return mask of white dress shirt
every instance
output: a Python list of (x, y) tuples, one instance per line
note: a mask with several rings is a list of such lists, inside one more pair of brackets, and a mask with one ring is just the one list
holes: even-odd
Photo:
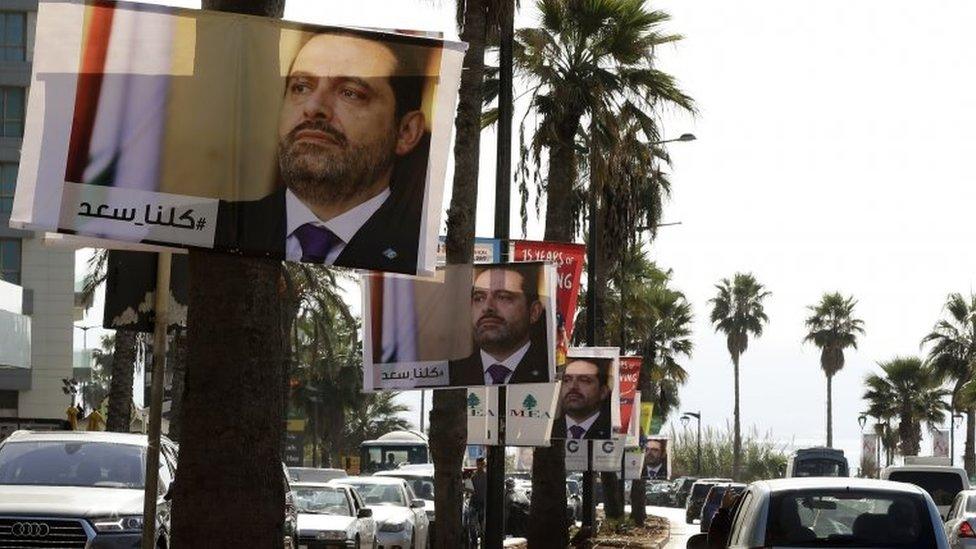
[(511, 355), (504, 361), (499, 361), (483, 350), (480, 351), (483, 368), (483, 373), (486, 385), (493, 385), (493, 380), (488, 370), (493, 364), (500, 364), (510, 370), (503, 383), (508, 383), (519, 363), (528, 351), (531, 342), (525, 344), (517, 351)]
[(311, 223), (318, 226), (327, 228), (341, 240), (331, 248), (324, 264), (332, 265), (346, 245), (366, 222), (382, 205), (391, 194), (388, 187), (378, 195), (327, 221), (323, 222), (288, 188), (285, 193), (286, 211), (286, 259), (293, 261), (300, 261), (302, 254), (301, 244), (293, 232), (306, 223)]

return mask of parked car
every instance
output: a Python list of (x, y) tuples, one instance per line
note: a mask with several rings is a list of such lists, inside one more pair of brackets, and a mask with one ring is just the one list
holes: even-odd
[(429, 520), (426, 515), (424, 501), (417, 498), (407, 481), (399, 478), (375, 476), (369, 477), (354, 476), (335, 480), (329, 483), (346, 485), (354, 487), (368, 508), (372, 509), (377, 529), (377, 540), (381, 547), (400, 547), (404, 549), (423, 549), (429, 546)]
[(715, 514), (718, 510), (725, 495), (728, 491), (732, 491), (735, 495), (741, 493), (745, 488), (746, 484), (736, 483), (728, 484), (717, 484), (710, 489), (706, 496), (701, 512), (700, 523), (702, 532), (708, 532), (711, 521)]
[[(935, 505), (928, 493), (914, 485), (870, 479), (812, 477), (770, 480), (754, 482), (746, 488), (732, 520), (727, 547), (738, 549), (761, 547), (807, 547), (916, 548), (948, 549), (948, 542)], [(696, 534), (687, 543), (688, 549), (703, 549), (708, 547), (707, 534)]]
[(848, 463), (842, 450), (824, 447), (797, 449), (788, 459), (785, 477), (789, 478), (800, 477), (850, 477)]
[(885, 467), (881, 474), (881, 479), (915, 484), (928, 492), (938, 507), (940, 512), (944, 516), (948, 513), (949, 508), (957, 494), (970, 488), (969, 479), (964, 469), (956, 467), (935, 465), (902, 465)]
[(312, 482), (325, 483), (335, 479), (343, 478), (349, 475), (342, 469), (328, 468), (298, 467), (289, 467), (287, 470), (289, 475), (289, 479), (294, 482)]
[(672, 498), (672, 505), (675, 507), (686, 507), (688, 496), (693, 485), (698, 479), (697, 477), (685, 476), (678, 478), (673, 481)]
[(284, 536), (283, 545), (284, 549), (295, 549), (297, 546), (297, 533), (298, 513), (295, 504), (295, 495), (291, 487), (289, 476), (289, 472), (287, 467), (283, 462), (281, 463), (285, 495), (285, 505)]
[(670, 506), (673, 498), (672, 492), (673, 488), (673, 484), (668, 481), (648, 480), (645, 485), (645, 504), (649, 506)]
[(964, 490), (957, 495), (946, 517), (944, 527), (950, 546), (954, 549), (976, 549), (976, 490)]
[[(145, 466), (148, 444), (147, 435), (105, 432), (43, 431), (15, 431), (0, 444), (0, 547), (39, 547), (50, 542), (50, 537), (57, 536), (57, 547), (68, 548), (109, 547), (139, 547), (142, 538), (145, 483)], [(175, 476), (177, 451), (172, 442), (163, 436), (161, 440), (155, 542), (157, 547), (169, 547), (170, 503), (166, 496)]]
[(376, 547), (376, 524), (372, 517), (373, 511), (367, 507), (355, 489), (349, 486), (320, 483), (292, 483), (292, 489), (298, 514), (298, 549), (322, 549), (336, 547), (352, 549), (371, 549)]
[(729, 478), (706, 478), (694, 482), (687, 498), (686, 513), (686, 523), (691, 524), (696, 520), (700, 519), (703, 505), (708, 492), (715, 484), (733, 482)]

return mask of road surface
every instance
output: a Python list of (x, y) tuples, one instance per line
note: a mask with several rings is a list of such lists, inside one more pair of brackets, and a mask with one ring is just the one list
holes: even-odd
[(685, 549), (687, 540), (691, 536), (700, 532), (698, 524), (685, 524), (685, 508), (660, 507), (648, 507), (646, 511), (650, 514), (666, 518), (670, 521), (670, 539), (665, 549)]

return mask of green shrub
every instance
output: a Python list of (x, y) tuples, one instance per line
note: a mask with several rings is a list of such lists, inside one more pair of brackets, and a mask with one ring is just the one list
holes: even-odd
[[(733, 434), (731, 426), (727, 425), (723, 431), (710, 427), (703, 427), (701, 437), (701, 472), (697, 471), (697, 430), (688, 428), (677, 431), (672, 427), (671, 434), (671, 464), (672, 478), (687, 475), (702, 477), (720, 477), (731, 478), (733, 458)], [(739, 482), (751, 482), (757, 480), (784, 477), (788, 455), (784, 445), (778, 445), (772, 441), (769, 432), (761, 436), (756, 428), (752, 427), (742, 434), (742, 467)]]

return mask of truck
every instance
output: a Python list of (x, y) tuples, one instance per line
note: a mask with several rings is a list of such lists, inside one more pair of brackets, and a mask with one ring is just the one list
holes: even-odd
[(849, 466), (843, 450), (825, 447), (814, 447), (810, 448), (798, 449), (788, 458), (786, 473), (786, 478), (801, 477), (849, 477)]

